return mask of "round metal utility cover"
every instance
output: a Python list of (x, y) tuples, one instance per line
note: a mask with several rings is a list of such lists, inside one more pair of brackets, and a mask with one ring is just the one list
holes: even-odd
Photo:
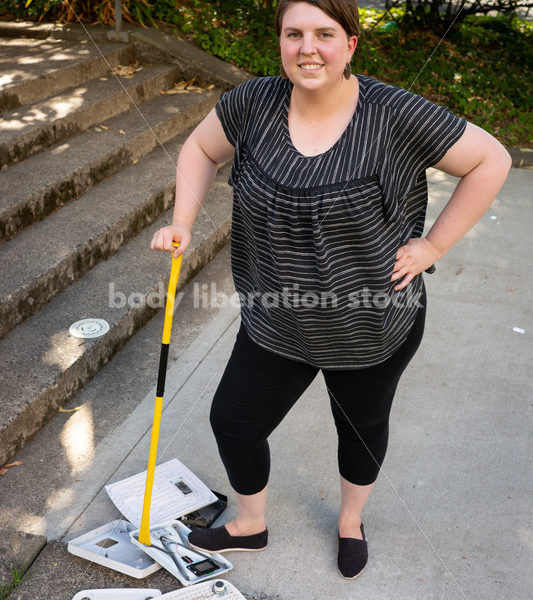
[(69, 329), (70, 334), (78, 338), (85, 338), (83, 339), (100, 337), (109, 331), (110, 327), (106, 320), (95, 318), (86, 318), (88, 319), (83, 319), (72, 324)]

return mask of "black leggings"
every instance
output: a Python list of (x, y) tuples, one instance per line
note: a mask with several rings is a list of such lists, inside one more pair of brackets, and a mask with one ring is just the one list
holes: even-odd
[[(260, 491), (267, 485), (270, 469), (270, 454), (267, 439), (316, 376), (319, 368), (277, 355), (262, 348), (252, 341), (241, 324), (232, 353), (213, 400), (210, 419), (221, 457), (233, 489), (240, 494), (249, 495)], [(366, 485), (375, 481), (385, 457), (388, 440), (388, 422), (392, 402), (400, 376), (420, 345), (424, 331), (426, 298), (424, 291), (414, 324), (405, 341), (394, 354), (382, 363), (362, 369), (338, 370), (322, 369), (338, 434), (338, 461), (340, 474), (352, 484)]]

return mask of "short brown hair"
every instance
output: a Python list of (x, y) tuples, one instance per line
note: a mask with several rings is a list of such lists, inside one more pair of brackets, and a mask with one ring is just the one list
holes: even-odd
[(343, 27), (349, 37), (353, 35), (358, 37), (360, 33), (359, 17), (358, 6), (356, 0), (278, 0), (277, 9), (275, 15), (275, 29), (276, 33), (280, 38), (283, 17), (290, 4), (297, 2), (303, 2), (315, 6), (320, 9)]

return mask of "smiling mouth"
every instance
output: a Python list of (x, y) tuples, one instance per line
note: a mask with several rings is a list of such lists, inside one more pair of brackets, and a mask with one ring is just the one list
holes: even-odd
[(300, 68), (306, 71), (315, 71), (321, 68), (322, 68), (323, 65), (321, 64), (311, 64), (313, 65), (307, 64), (300, 64), (299, 67)]

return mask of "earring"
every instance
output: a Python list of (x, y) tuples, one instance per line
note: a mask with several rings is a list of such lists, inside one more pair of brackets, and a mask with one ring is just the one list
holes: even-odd
[(288, 79), (288, 77), (286, 73), (282, 64), (280, 66), (280, 76), (284, 79)]
[(347, 62), (344, 70), (343, 75), (346, 80), (349, 80), (351, 76), (351, 66), (350, 62)]

